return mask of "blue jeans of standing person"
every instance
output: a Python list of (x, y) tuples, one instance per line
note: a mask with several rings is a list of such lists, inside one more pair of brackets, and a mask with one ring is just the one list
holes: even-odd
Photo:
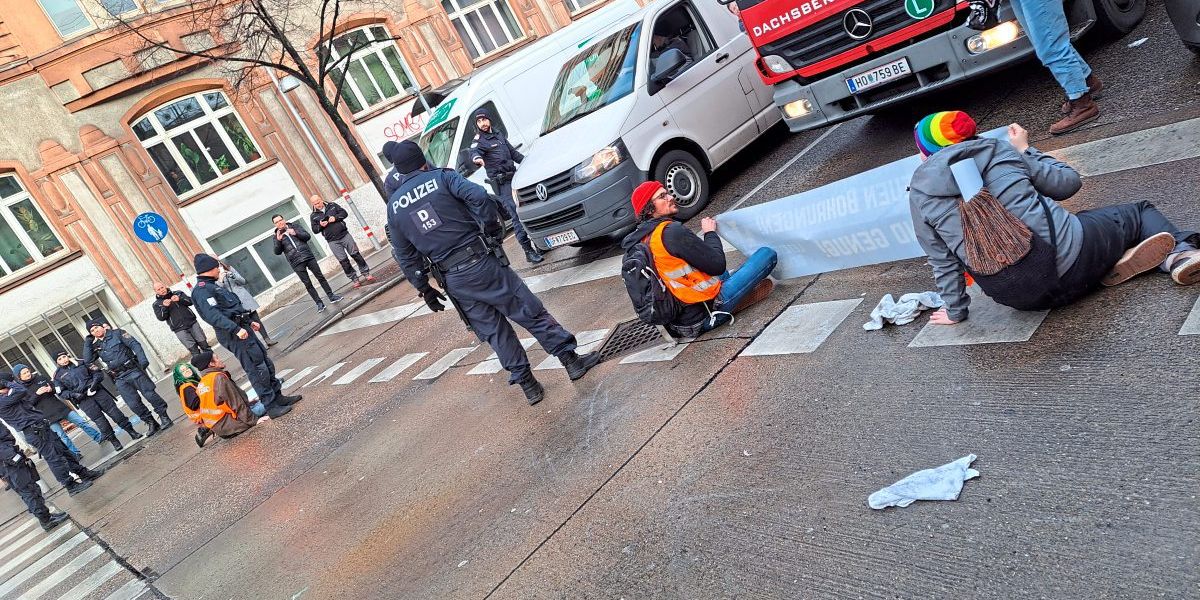
[(778, 258), (776, 252), (770, 248), (763, 247), (754, 252), (741, 267), (732, 272), (726, 272), (720, 276), (722, 283), (721, 288), (714, 302), (715, 319), (707, 320), (702, 330), (704, 333), (731, 321), (732, 317), (729, 313), (762, 281), (767, 278), (777, 265)]
[[(98, 431), (87, 423), (86, 419), (76, 411), (72, 411), (68, 413), (68, 420), (80, 428), (90, 437), (98, 443), (102, 440)], [(79, 456), (80, 452), (66, 433), (60, 422), (55, 422), (50, 424), (50, 429), (56, 433), (70, 451)]]
[(1012, 7), (1019, 23), (1029, 39), (1039, 60), (1046, 67), (1071, 100), (1077, 100), (1090, 90), (1085, 80), (1093, 71), (1071, 43), (1069, 25), (1065, 14), (1062, 0), (1012, 0)]

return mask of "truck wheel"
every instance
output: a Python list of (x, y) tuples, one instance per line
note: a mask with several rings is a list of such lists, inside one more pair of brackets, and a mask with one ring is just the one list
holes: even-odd
[(675, 197), (679, 210), (677, 216), (678, 220), (687, 220), (699, 213), (709, 202), (709, 184), (707, 174), (699, 160), (685, 150), (672, 150), (662, 156), (655, 167), (654, 176), (657, 181), (662, 182), (668, 191)]
[(1097, 25), (1098, 29), (1113, 37), (1121, 37), (1132, 31), (1145, 15), (1146, 5), (1146, 0), (1093, 0), (1098, 18)]

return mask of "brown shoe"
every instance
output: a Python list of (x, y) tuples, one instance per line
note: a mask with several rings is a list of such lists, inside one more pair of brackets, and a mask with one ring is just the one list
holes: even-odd
[(768, 278), (761, 281), (733, 308), (732, 313), (737, 313), (750, 307), (768, 297), (774, 288), (774, 281)]
[(1059, 135), (1073, 131), (1099, 118), (1099, 110), (1090, 93), (1088, 93), (1078, 99), (1069, 102), (1070, 110), (1066, 116), (1051, 126), (1049, 131), (1053, 135)]
[[(1101, 80), (1093, 73), (1086, 78), (1086, 84), (1089, 89), (1088, 91), (1094, 100), (1098, 100), (1102, 98), (1102, 92), (1105, 86)], [(1070, 113), (1070, 101), (1066, 100), (1062, 105), (1060, 109), (1062, 114), (1066, 115)]]
[(1171, 277), (1178, 285), (1192, 285), (1200, 281), (1200, 250), (1192, 250), (1179, 253), (1175, 260), (1171, 266)]
[(1137, 275), (1153, 269), (1160, 265), (1174, 249), (1176, 243), (1172, 234), (1163, 232), (1154, 235), (1141, 242), (1136, 246), (1126, 251), (1114, 266), (1109, 274), (1102, 279), (1102, 286), (1113, 286), (1124, 282)]

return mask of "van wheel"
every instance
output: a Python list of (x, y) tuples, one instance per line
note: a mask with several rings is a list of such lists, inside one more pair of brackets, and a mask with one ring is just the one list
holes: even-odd
[(1146, 10), (1146, 0), (1093, 0), (1098, 18), (1097, 29), (1112, 37), (1121, 37), (1132, 31), (1143, 18)]
[(662, 156), (655, 167), (654, 176), (657, 181), (662, 182), (668, 191), (675, 197), (679, 210), (676, 217), (680, 220), (688, 220), (700, 212), (709, 202), (709, 184), (707, 174), (700, 161), (687, 151), (673, 149)]

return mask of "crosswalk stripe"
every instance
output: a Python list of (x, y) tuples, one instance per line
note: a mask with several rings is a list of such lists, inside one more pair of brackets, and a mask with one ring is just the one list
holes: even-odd
[(2, 538), (0, 538), (0, 547), (7, 547), (6, 545), (10, 540), (23, 532), (38, 522), (36, 519), (30, 519), (7, 534)]
[(338, 362), (316, 376), (302, 386), (303, 387), (308, 387), (322, 382), (331, 377), (339, 369), (347, 363), (343, 362)]
[(624, 357), (618, 364), (630, 364), (652, 362), (660, 362), (671, 361), (690, 345), (688, 342), (671, 344), (669, 343), (660, 344)]
[(435, 363), (418, 374), (412, 380), (431, 380), (439, 377), (473, 351), (475, 347), (453, 349)]
[[(483, 361), (470, 370), (468, 374), (472, 375), (489, 374), (495, 374), (503, 369), (502, 365), (498, 358), (497, 354), (493, 352)], [(532, 338), (524, 338), (519, 340), (523, 348), (527, 350), (536, 343), (536, 339)]]
[[(40, 536), (46, 535), (45, 532), (39, 529), (28, 533), (10, 545), (3, 545), (0, 551), (0, 560), (4, 560), (8, 555), (24, 546)], [(43, 462), (39, 457), (38, 462)]]
[(1185, 321), (1178, 334), (1181, 335), (1193, 335), (1200, 334), (1200, 297), (1197, 300)]
[(122, 567), (115, 561), (110, 560), (107, 564), (102, 567), (58, 599), (61, 600), (81, 600), (89, 595), (117, 574), (122, 571)]
[(99, 545), (93, 545), (66, 565), (59, 569), (49, 577), (43, 580), (39, 584), (22, 594), (22, 600), (36, 600), (52, 588), (64, 581), (104, 552)]
[(344, 375), (340, 378), (334, 381), (332, 385), (345, 385), (351, 383), (371, 369), (385, 360), (385, 356), (366, 360)]
[(342, 319), (338, 324), (322, 332), (319, 336), (326, 336), (367, 327), (401, 320), (412, 316), (418, 309), (426, 307), (425, 303), (421, 301), (385, 309), (375, 312)]
[(88, 539), (86, 533), (80, 531), (77, 535), (59, 545), (53, 550), (19, 572), (5, 582), (0, 588), (0, 598), (16, 589), (27, 580), (37, 574)]
[(369, 383), (376, 383), (387, 382), (394, 378), (402, 372), (429, 354), (426, 352), (408, 354), (398, 359), (370, 380)]
[(2, 566), (0, 566), (0, 578), (5, 577), (12, 571), (22, 564), (26, 560), (38, 554), (47, 547), (57, 542), (71, 533), (73, 527), (64, 524), (58, 529), (27, 549), (19, 555), (9, 560)]
[(144, 581), (136, 579), (127, 583), (105, 598), (105, 600), (132, 600), (140, 595), (147, 587)]
[(276, 376), (280, 381), (284, 381), (287, 376), (295, 370), (291, 368), (280, 370), (276, 372)]
[(308, 375), (315, 370), (316, 366), (310, 366), (304, 368), (293, 376), (286, 379), (281, 382), (281, 389), (287, 389), (292, 387), (304, 379)]
[(828, 337), (853, 311), (863, 300), (857, 299), (832, 301), (790, 306), (782, 313), (746, 348), (742, 351), (741, 356), (779, 355), (783, 354), (806, 353), (815, 351)]
[[(608, 329), (583, 331), (575, 335), (578, 346), (576, 350), (577, 354), (584, 354), (591, 351), (601, 342), (608, 333)], [(533, 370), (564, 369), (561, 363), (555, 356), (549, 356), (536, 366)]]
[(971, 298), (969, 319), (952, 326), (927, 323), (908, 346), (912, 348), (1028, 341), (1044, 320), (1049, 311), (1020, 311), (998, 304), (980, 291), (977, 286), (972, 286), (967, 290)]

